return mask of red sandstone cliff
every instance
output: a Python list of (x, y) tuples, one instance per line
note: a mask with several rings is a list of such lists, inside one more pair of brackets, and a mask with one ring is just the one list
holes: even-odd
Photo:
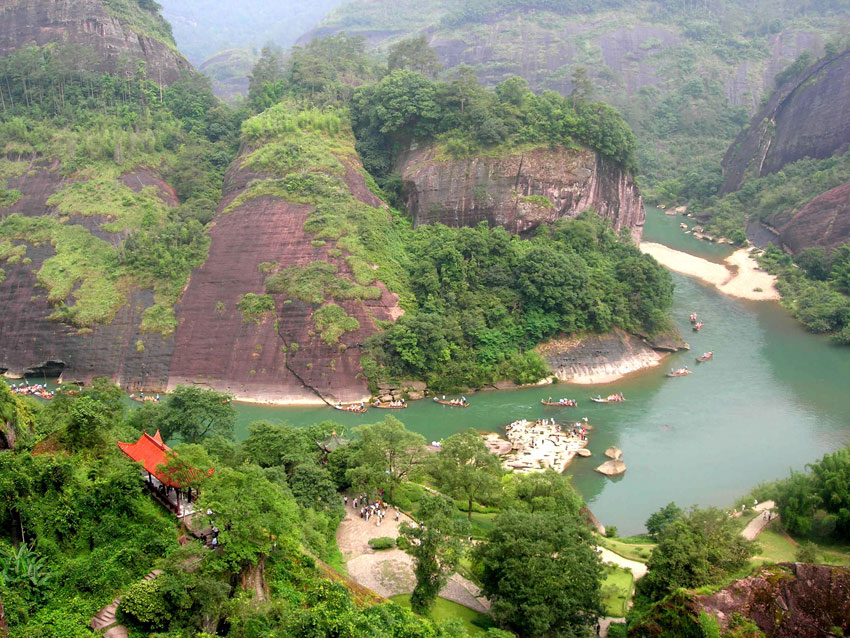
[[(315, 306), (276, 293), (274, 311), (257, 321), (246, 320), (236, 306), (245, 293), (263, 294), (266, 275), (259, 271), (260, 263), (277, 262), (281, 268), (321, 261), (338, 265), (338, 276), (352, 278), (344, 250), (338, 257), (328, 254), (334, 244), (315, 246), (310, 242), (315, 238), (302, 229), (313, 207), (270, 196), (250, 199), (230, 212), (223, 212), (257, 175), (241, 167), (241, 157), (235, 161), (227, 177), (220, 212), (210, 232), (212, 240), (209, 257), (203, 266), (195, 271), (179, 305), (176, 344), (169, 377), (169, 387), (193, 383), (232, 393), (241, 399), (285, 403), (321, 403), (320, 395), (330, 402), (365, 400), (369, 395), (365, 380), (360, 377), (360, 343), (376, 330), (375, 321), (395, 319), (400, 313), (396, 297), (379, 284), (384, 294), (377, 300), (336, 300), (361, 326), (356, 331), (345, 333), (337, 344), (327, 345), (316, 334), (312, 320)], [(357, 200), (375, 208), (383, 205), (366, 187), (358, 159), (343, 158), (346, 165), (345, 182)]]
[(92, 49), (96, 54), (92, 60), (91, 70), (114, 73), (124, 70), (125, 64), (131, 75), (136, 69), (136, 62), (145, 61), (148, 78), (169, 85), (179, 79), (181, 72), (190, 70), (191, 66), (177, 51), (170, 34), (170, 28), (158, 14), (146, 11), (135, 5), (129, 13), (140, 22), (137, 27), (129, 24), (129, 20), (121, 21), (105, 7), (103, 0), (0, 0), (0, 55), (7, 54), (19, 48), (33, 44), (40, 46), (55, 42), (76, 44)]
[[(0, 371), (14, 375), (31, 374), (61, 375), (63, 380), (89, 382), (93, 377), (106, 376), (130, 390), (164, 390), (173, 346), (173, 337), (140, 332), (141, 315), (153, 302), (153, 291), (133, 288), (127, 293), (127, 301), (108, 324), (95, 324), (83, 330), (48, 318), (56, 309), (37, 282), (36, 274), (46, 260), (56, 253), (50, 244), (27, 245), (26, 257), (32, 262), (2, 263), (6, 278), (0, 284), (0, 305), (4, 310), (0, 315)], [(2, 210), (4, 215), (16, 213), (31, 217), (55, 214), (54, 208), (46, 203), (47, 199), (65, 184), (56, 164), (47, 165), (36, 162), (26, 174), (9, 180), (9, 187), (21, 190), (23, 197), (13, 205)], [(132, 189), (139, 190), (147, 185), (156, 186), (162, 199), (171, 207), (177, 204), (176, 195), (156, 171), (140, 169), (124, 176), (123, 181)], [(99, 226), (108, 220), (102, 217), (72, 217), (67, 223), (84, 226), (95, 236), (114, 244), (124, 237), (119, 234), (106, 232)]]
[(405, 154), (398, 163), (404, 184), (407, 207), (413, 213), (416, 224), (442, 223), (451, 226), (473, 226), (485, 220), (515, 233), (525, 233), (544, 223), (564, 217), (573, 218), (583, 211), (591, 208), (610, 221), (616, 231), (627, 227), (636, 241), (640, 241), (645, 217), (640, 191), (631, 176), (612, 162), (588, 150), (542, 147), (497, 157), (485, 156), (456, 160), (439, 157), (433, 148), (416, 149)]

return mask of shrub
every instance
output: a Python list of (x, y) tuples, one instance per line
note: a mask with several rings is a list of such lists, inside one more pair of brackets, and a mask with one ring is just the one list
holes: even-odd
[(141, 581), (131, 586), (120, 602), (119, 611), (132, 622), (151, 628), (163, 628), (167, 627), (171, 617), (170, 612), (161, 594), (161, 586), (157, 579), (147, 581)]
[(614, 538), (618, 535), (617, 534), (618, 531), (616, 526), (610, 525), (612, 526), (606, 526), (605, 531), (605, 536), (609, 538)]
[(403, 536), (399, 536), (396, 540), (396, 544), (399, 549), (406, 551), (410, 546), (410, 541)]
[(368, 542), (369, 547), (375, 550), (381, 550), (390, 549), (396, 546), (396, 539), (389, 537), (380, 537), (376, 538), (371, 538)]

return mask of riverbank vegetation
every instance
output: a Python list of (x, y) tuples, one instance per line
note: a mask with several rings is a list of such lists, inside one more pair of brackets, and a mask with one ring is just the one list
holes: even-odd
[(830, 253), (819, 247), (808, 248), (793, 256), (783, 252), (771, 244), (758, 259), (760, 264), (770, 273), (778, 275), (777, 289), (782, 295), (782, 305), (811, 332), (822, 334), (830, 334), (835, 342), (844, 345), (850, 345), (850, 244), (846, 244)]

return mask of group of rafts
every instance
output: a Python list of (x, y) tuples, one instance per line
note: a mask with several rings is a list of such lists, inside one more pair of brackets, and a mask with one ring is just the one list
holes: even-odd
[[(383, 401), (376, 400), (370, 403), (370, 406), (377, 409), (403, 409), (408, 407), (407, 401), (404, 398), (396, 400), (388, 401)], [(469, 403), (465, 397), (451, 399), (447, 399), (443, 394), (442, 399), (434, 396), (433, 401), (439, 404), (455, 407), (464, 408), (468, 407)], [(338, 410), (355, 413), (364, 413), (368, 410), (364, 401), (357, 404), (344, 405), (340, 402), (332, 407)]]
[(27, 380), (24, 384), (19, 385), (13, 384), (10, 387), (11, 392), (15, 394), (34, 396), (46, 400), (50, 400), (54, 398), (56, 392), (48, 389), (46, 385), (38, 384), (30, 385)]
[[(669, 373), (667, 373), (666, 377), (678, 377), (690, 375), (693, 371), (686, 366), (676, 369), (671, 369)], [(692, 325), (693, 331), (700, 331), (704, 325), (696, 313), (689, 314), (689, 319)], [(707, 361), (713, 358), (713, 351), (708, 351), (695, 359), (699, 363)]]

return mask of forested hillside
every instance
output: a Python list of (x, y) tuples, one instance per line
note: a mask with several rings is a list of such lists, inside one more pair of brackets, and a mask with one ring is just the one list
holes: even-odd
[(714, 194), (722, 184), (719, 162), (730, 142), (774, 86), (774, 76), (807, 50), (819, 57), (827, 44), (841, 38), (847, 24), (847, 10), (841, 3), (762, 1), (754, 12), (751, 3), (732, 0), (713, 2), (599, 2), (589, 7), (575, 3), (526, 0), (463, 2), (403, 1), (355, 2), (340, 7), (301, 40), (340, 31), (367, 36), (370, 44), (384, 50), (408, 34), (424, 34), (448, 70), (468, 64), (486, 84), (494, 85), (513, 74), (524, 77), (536, 91), (549, 88), (569, 96), (574, 90), (587, 91), (618, 108), (634, 129), (639, 142), (637, 154), (642, 183), (651, 197), (665, 203), (680, 203)]

